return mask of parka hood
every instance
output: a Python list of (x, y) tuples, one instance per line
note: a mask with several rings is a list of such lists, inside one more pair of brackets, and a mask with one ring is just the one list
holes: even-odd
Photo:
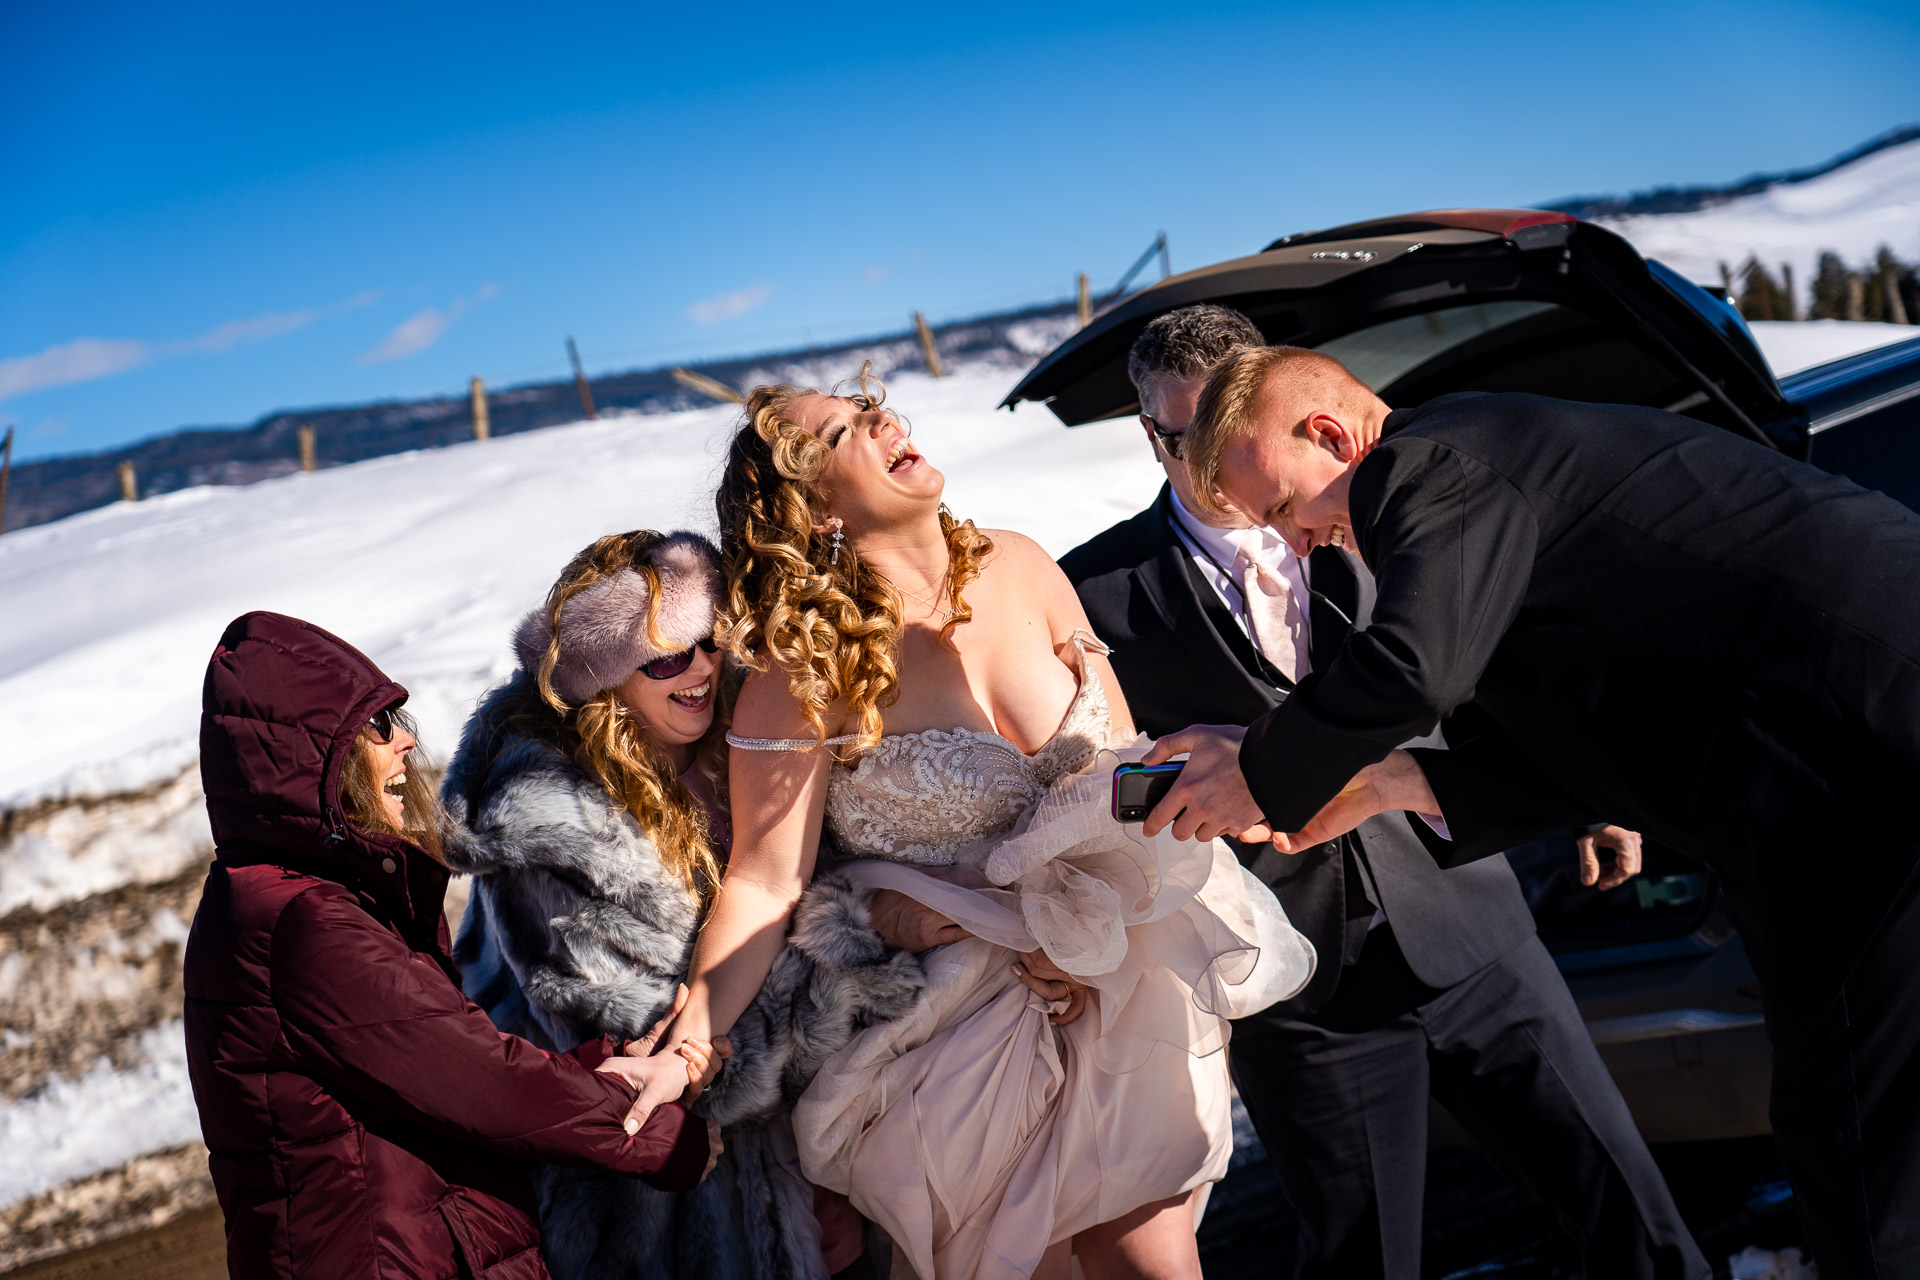
[(432, 861), (409, 840), (350, 827), (341, 806), (342, 777), (355, 739), (373, 713), (404, 700), (408, 692), (353, 646), (313, 624), (266, 611), (243, 614), (226, 628), (210, 662), (203, 687), (199, 766), (214, 838), (223, 860), (289, 859), (335, 879), (369, 887), (412, 916), (410, 884)]

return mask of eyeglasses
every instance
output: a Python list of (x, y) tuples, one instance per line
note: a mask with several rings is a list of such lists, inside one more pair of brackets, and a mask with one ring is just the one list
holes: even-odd
[(1157, 422), (1152, 416), (1142, 412), (1139, 416), (1171, 458), (1183, 461), (1184, 439), (1184, 432), (1170, 431)]
[(643, 664), (638, 669), (640, 673), (653, 680), (667, 680), (680, 675), (691, 665), (696, 649), (712, 655), (718, 650), (715, 641), (709, 637), (696, 642), (695, 646), (684, 651), (659, 658)]
[(395, 732), (395, 721), (394, 717), (399, 705), (395, 703), (374, 713), (367, 722), (367, 729), (375, 741), (383, 745), (392, 744)]

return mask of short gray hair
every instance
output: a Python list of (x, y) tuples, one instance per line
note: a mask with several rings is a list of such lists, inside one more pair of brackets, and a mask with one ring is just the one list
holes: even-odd
[(1153, 319), (1134, 342), (1128, 355), (1128, 375), (1144, 404), (1152, 381), (1164, 377), (1184, 379), (1207, 375), (1238, 349), (1264, 347), (1267, 339), (1247, 317), (1235, 310), (1209, 303), (1180, 308)]

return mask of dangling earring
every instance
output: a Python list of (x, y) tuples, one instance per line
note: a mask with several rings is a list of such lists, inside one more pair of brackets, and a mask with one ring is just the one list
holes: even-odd
[(1330, 533), (1329, 542), (1333, 547), (1344, 549), (1347, 545), (1347, 534), (1344, 526), (1335, 525)]
[(830, 564), (837, 565), (839, 554), (844, 541), (844, 535), (842, 529), (842, 521), (836, 517), (831, 519)]

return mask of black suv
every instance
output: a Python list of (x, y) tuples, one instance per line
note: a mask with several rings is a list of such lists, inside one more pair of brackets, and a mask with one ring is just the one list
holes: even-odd
[[(1637, 252), (1616, 234), (1561, 213), (1523, 210), (1452, 210), (1405, 215), (1281, 238), (1261, 252), (1166, 279), (1123, 300), (1042, 359), (1004, 401), (1042, 401), (1070, 427), (1139, 410), (1125, 367), (1128, 348), (1148, 320), (1200, 301), (1230, 306), (1249, 316), (1271, 343), (1313, 347), (1336, 357), (1391, 405), (1403, 408), (1455, 390), (1522, 391), (1578, 400), (1654, 406), (1701, 419), (1843, 475), (1920, 510), (1920, 337), (1776, 379), (1732, 305)], [(1628, 1103), (1650, 1142), (1731, 1137), (1767, 1132), (1768, 1052), (1756, 981), (1713, 878), (1696, 861), (1652, 844), (1641, 876), (1605, 894), (1578, 885), (1568, 837), (1510, 852), (1546, 944), (1555, 956)]]

